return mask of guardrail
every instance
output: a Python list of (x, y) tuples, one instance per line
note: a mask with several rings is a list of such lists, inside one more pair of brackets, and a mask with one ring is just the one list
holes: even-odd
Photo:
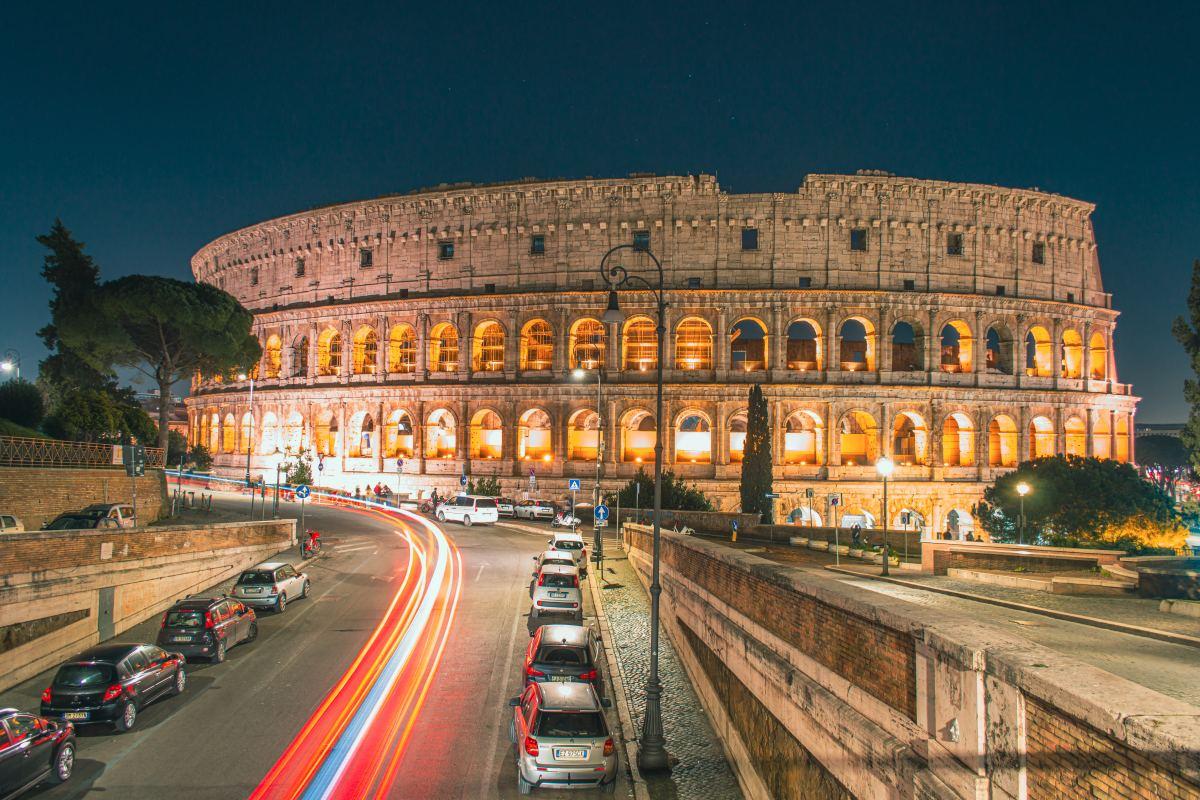
[[(123, 447), (119, 445), (22, 437), (0, 436), (0, 466), (39, 467), (85, 467), (102, 468), (123, 466)], [(165, 464), (165, 451), (160, 448), (146, 447), (146, 468), (163, 468)]]

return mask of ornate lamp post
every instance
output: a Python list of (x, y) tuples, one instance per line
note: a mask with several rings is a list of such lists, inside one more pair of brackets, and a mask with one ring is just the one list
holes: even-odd
[(20, 381), (20, 370), (21, 358), (19, 352), (13, 348), (8, 348), (4, 354), (4, 358), (0, 363), (0, 370), (7, 372), (13, 373), (16, 380)]
[[(645, 690), (646, 700), (643, 728), (639, 742), (638, 767), (645, 772), (666, 771), (669, 767), (662, 724), (661, 701), (662, 688), (659, 678), (659, 603), (661, 591), (660, 576), (660, 524), (662, 497), (664, 354), (666, 303), (664, 297), (664, 274), (662, 264), (645, 245), (620, 244), (607, 251), (600, 262), (600, 273), (608, 288), (608, 304), (602, 320), (607, 323), (621, 322), (624, 316), (619, 307), (618, 289), (640, 287), (653, 295), (657, 306), (656, 412), (654, 507), (652, 534), (652, 558), (650, 640), (650, 668)], [(657, 268), (657, 285), (638, 275), (631, 275), (623, 265), (618, 264), (606, 269), (609, 258), (619, 250), (632, 250), (648, 257)]]
[(1018, 535), (1018, 544), (1023, 544), (1023, 539), (1026, 520), (1024, 507), (1025, 497), (1032, 489), (1027, 482), (1019, 482), (1016, 488), (1019, 498), (1020, 505)]
[(250, 416), (249, 433), (246, 445), (246, 453), (245, 484), (250, 491), (251, 505), (251, 518), (253, 518), (254, 498), (254, 490), (250, 482), (252, 445), (254, 434), (253, 403), (254, 391), (254, 378), (244, 373), (238, 375), (239, 380), (244, 380), (249, 379), (249, 412)]
[[(602, 382), (603, 370), (598, 366), (595, 371), (596, 375), (597, 397), (597, 452), (595, 466), (595, 479), (593, 495), (593, 512), (601, 503), (600, 486), (604, 448), (604, 418), (602, 408)], [(598, 524), (594, 529), (594, 542), (593, 561), (602, 564), (603, 556), (603, 543), (602, 532)], [(574, 378), (578, 380), (586, 379), (588, 371), (578, 367), (572, 373)]]
[(888, 479), (894, 470), (894, 462), (885, 456), (878, 459), (875, 465), (878, 473), (881, 477), (883, 486), (882, 499), (883, 518), (882, 522), (883, 540), (883, 548), (882, 575), (890, 575), (890, 547), (887, 539), (888, 519), (888, 497), (887, 493)]

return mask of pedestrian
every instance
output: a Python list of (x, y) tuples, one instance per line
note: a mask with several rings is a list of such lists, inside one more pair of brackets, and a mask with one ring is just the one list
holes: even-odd
[(381, 496), (382, 493), (381, 488), (382, 490), (381, 484), (377, 483), (374, 488), (374, 494), (377, 499)]
[(356, 486), (354, 490), (354, 497), (356, 500), (361, 499), (361, 493), (359, 487)]
[(852, 545), (857, 549), (861, 546), (861, 527), (858, 523), (852, 526)]

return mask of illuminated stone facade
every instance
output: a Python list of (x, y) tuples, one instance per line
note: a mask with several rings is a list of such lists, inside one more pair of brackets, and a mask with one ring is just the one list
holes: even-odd
[[(1033, 455), (1066, 452), (1131, 460), (1136, 399), (1116, 375), (1112, 341), (1117, 315), (1102, 285), (1089, 204), (1043, 192), (865, 174), (808, 176), (795, 194), (730, 195), (710, 175), (451, 186), (317, 209), (250, 226), (205, 245), (191, 261), (196, 279), (223, 287), (253, 311), (264, 350), (250, 409), (248, 380), (203, 380), (188, 401), (191, 438), (213, 449), (221, 472), (242, 474), (249, 440), (253, 474), (270, 476), (285, 453), (305, 449), (324, 456), (320, 483), (348, 488), (382, 482), (412, 494), (455, 489), (460, 475), (496, 475), (518, 497), (535, 471), (538, 496), (562, 497), (569, 476), (594, 477), (597, 441), (596, 372), (576, 381), (571, 370), (603, 368), (604, 480), (612, 487), (652, 460), (655, 336), (648, 293), (623, 292), (624, 323), (601, 323), (606, 297), (598, 263), (610, 246), (646, 243), (664, 264), (667, 288), (665, 462), (728, 509), (735, 506), (748, 388), (760, 382), (771, 404), (780, 510), (807, 509), (804, 489), (814, 488), (813, 511), (828, 520), (828, 496), (841, 492), (843, 514), (878, 519), (880, 486), (872, 462), (883, 453), (898, 462), (889, 493), (891, 517), (909, 509), (927, 530), (968, 529), (970, 509), (995, 474)], [(644, 255), (622, 250), (621, 264), (649, 278), (652, 265)]]

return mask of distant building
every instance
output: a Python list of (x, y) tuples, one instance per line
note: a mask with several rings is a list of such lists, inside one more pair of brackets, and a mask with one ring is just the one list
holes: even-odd
[[(189, 422), (187, 410), (182, 397), (171, 396), (171, 406), (168, 424), (169, 430), (178, 432), (187, 439)], [(159, 416), (159, 393), (155, 391), (147, 393), (137, 393), (136, 398), (138, 403), (157, 424)]]
[(1140, 438), (1150, 436), (1165, 436), (1175, 438), (1180, 438), (1184, 426), (1183, 423), (1139, 423), (1135, 425), (1135, 438)]

